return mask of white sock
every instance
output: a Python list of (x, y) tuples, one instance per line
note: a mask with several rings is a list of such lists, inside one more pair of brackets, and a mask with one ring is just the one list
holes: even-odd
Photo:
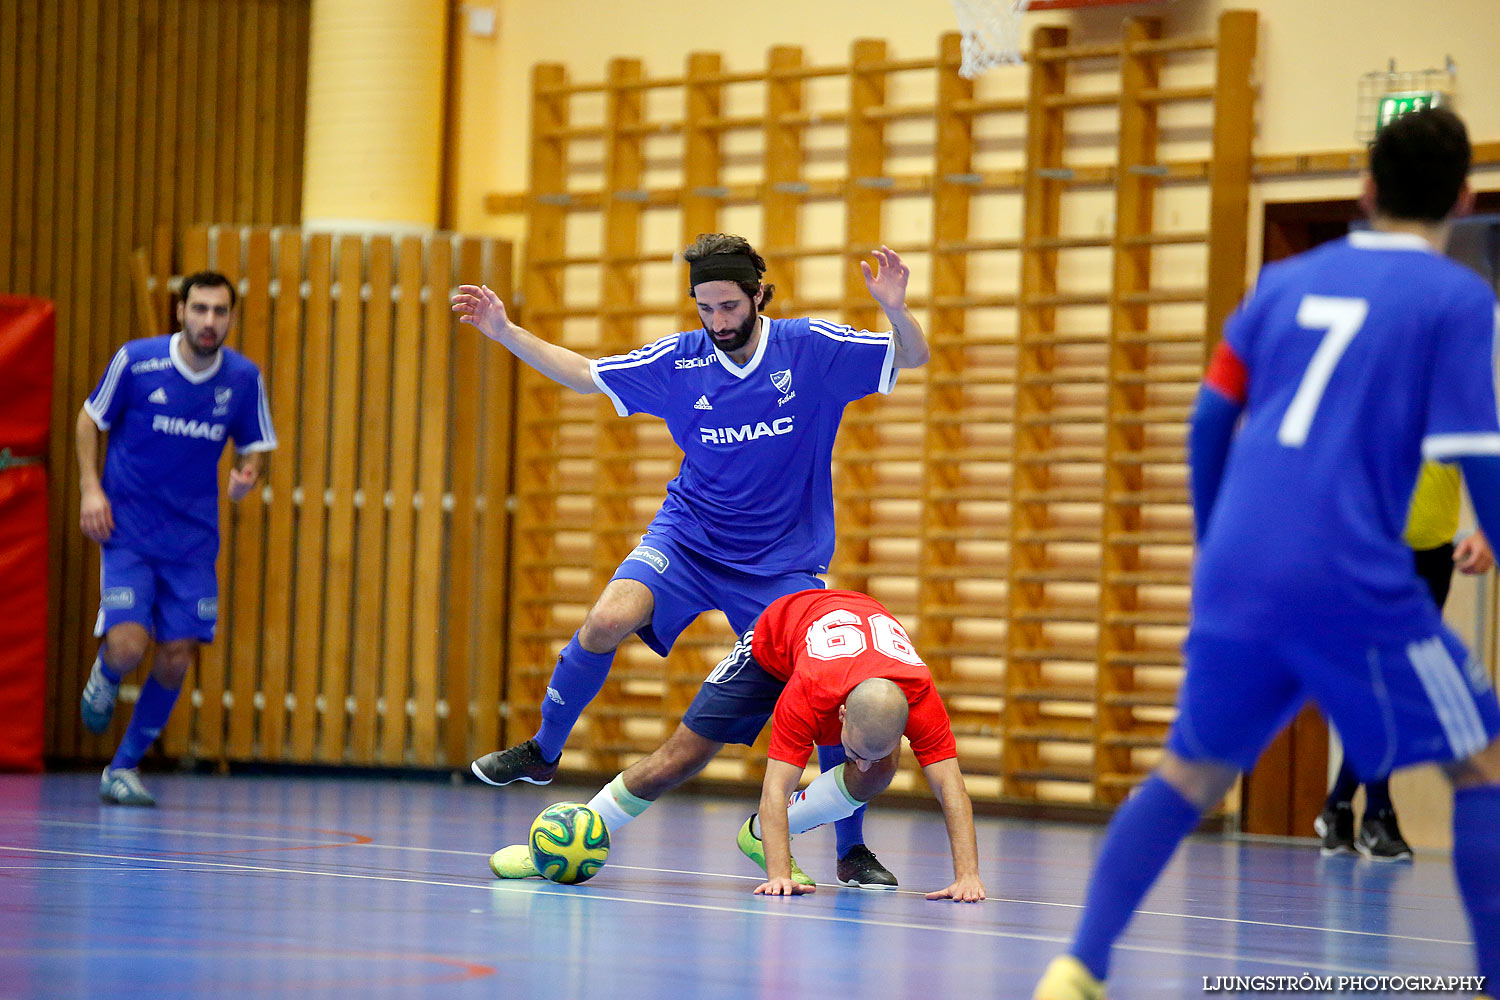
[(794, 834), (802, 833), (821, 825), (847, 817), (864, 804), (850, 795), (844, 784), (843, 773), (845, 765), (841, 764), (821, 774), (806, 789), (795, 792), (789, 800), (788, 813), (789, 833)]
[(602, 817), (611, 836), (647, 809), (653, 802), (635, 796), (627, 790), (621, 773), (604, 787), (587, 804)]

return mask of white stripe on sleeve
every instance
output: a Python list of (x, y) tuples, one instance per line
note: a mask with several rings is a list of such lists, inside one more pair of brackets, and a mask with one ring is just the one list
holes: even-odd
[(113, 396), (129, 360), (126, 348), (122, 346), (116, 353), (98, 390), (84, 404), (84, 410), (101, 430), (110, 430), (110, 424), (103, 416), (111, 408)]

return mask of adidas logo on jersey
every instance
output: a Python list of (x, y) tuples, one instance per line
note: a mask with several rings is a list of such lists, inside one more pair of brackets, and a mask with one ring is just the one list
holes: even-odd
[(707, 398), (706, 395), (701, 395), (694, 405), (694, 408), (700, 410), (712, 410), (712, 407)]
[(168, 398), (163, 388), (159, 387), (147, 397), (149, 402), (156, 404), (164, 405), (168, 403)]

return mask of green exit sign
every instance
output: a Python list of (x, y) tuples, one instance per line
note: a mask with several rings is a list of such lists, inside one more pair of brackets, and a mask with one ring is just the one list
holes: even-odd
[(1439, 91), (1415, 91), (1384, 94), (1379, 101), (1377, 111), (1377, 132), (1389, 124), (1401, 115), (1426, 108), (1440, 106), (1446, 103), (1444, 94)]

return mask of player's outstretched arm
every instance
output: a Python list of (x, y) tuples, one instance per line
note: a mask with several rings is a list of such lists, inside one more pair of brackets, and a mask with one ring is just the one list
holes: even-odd
[(949, 899), (959, 902), (977, 902), (985, 899), (985, 890), (978, 873), (977, 846), (970, 798), (956, 758), (949, 758), (924, 767), (924, 774), (942, 808), (952, 853), (955, 877), (953, 883), (941, 890), (925, 895), (928, 900)]
[(884, 246), (874, 252), (878, 268), (872, 269), (868, 261), (861, 261), (860, 265), (867, 288), (872, 296), (885, 312), (892, 325), (892, 336), (895, 344), (894, 365), (897, 369), (918, 367), (926, 363), (930, 355), (922, 328), (905, 304), (909, 271), (897, 253)]
[(814, 892), (816, 887), (803, 885), (793, 881), (791, 871), (790, 837), (787, 810), (788, 798), (796, 788), (803, 769), (782, 761), (770, 759), (767, 764), (759, 810), (762, 845), (765, 857), (767, 880), (754, 890), (755, 894), (774, 895), (791, 895)]
[(452, 311), (457, 314), (460, 323), (468, 323), (508, 349), (519, 359), (543, 375), (582, 394), (593, 394), (601, 391), (593, 382), (588, 359), (564, 347), (545, 341), (510, 321), (503, 303), (496, 293), (484, 286), (461, 285), (452, 298)]
[(98, 463), (99, 459), (101, 431), (86, 410), (81, 409), (76, 420), (75, 435), (80, 477), (80, 527), (85, 536), (100, 543), (108, 540), (113, 530), (112, 507), (101, 486)]

